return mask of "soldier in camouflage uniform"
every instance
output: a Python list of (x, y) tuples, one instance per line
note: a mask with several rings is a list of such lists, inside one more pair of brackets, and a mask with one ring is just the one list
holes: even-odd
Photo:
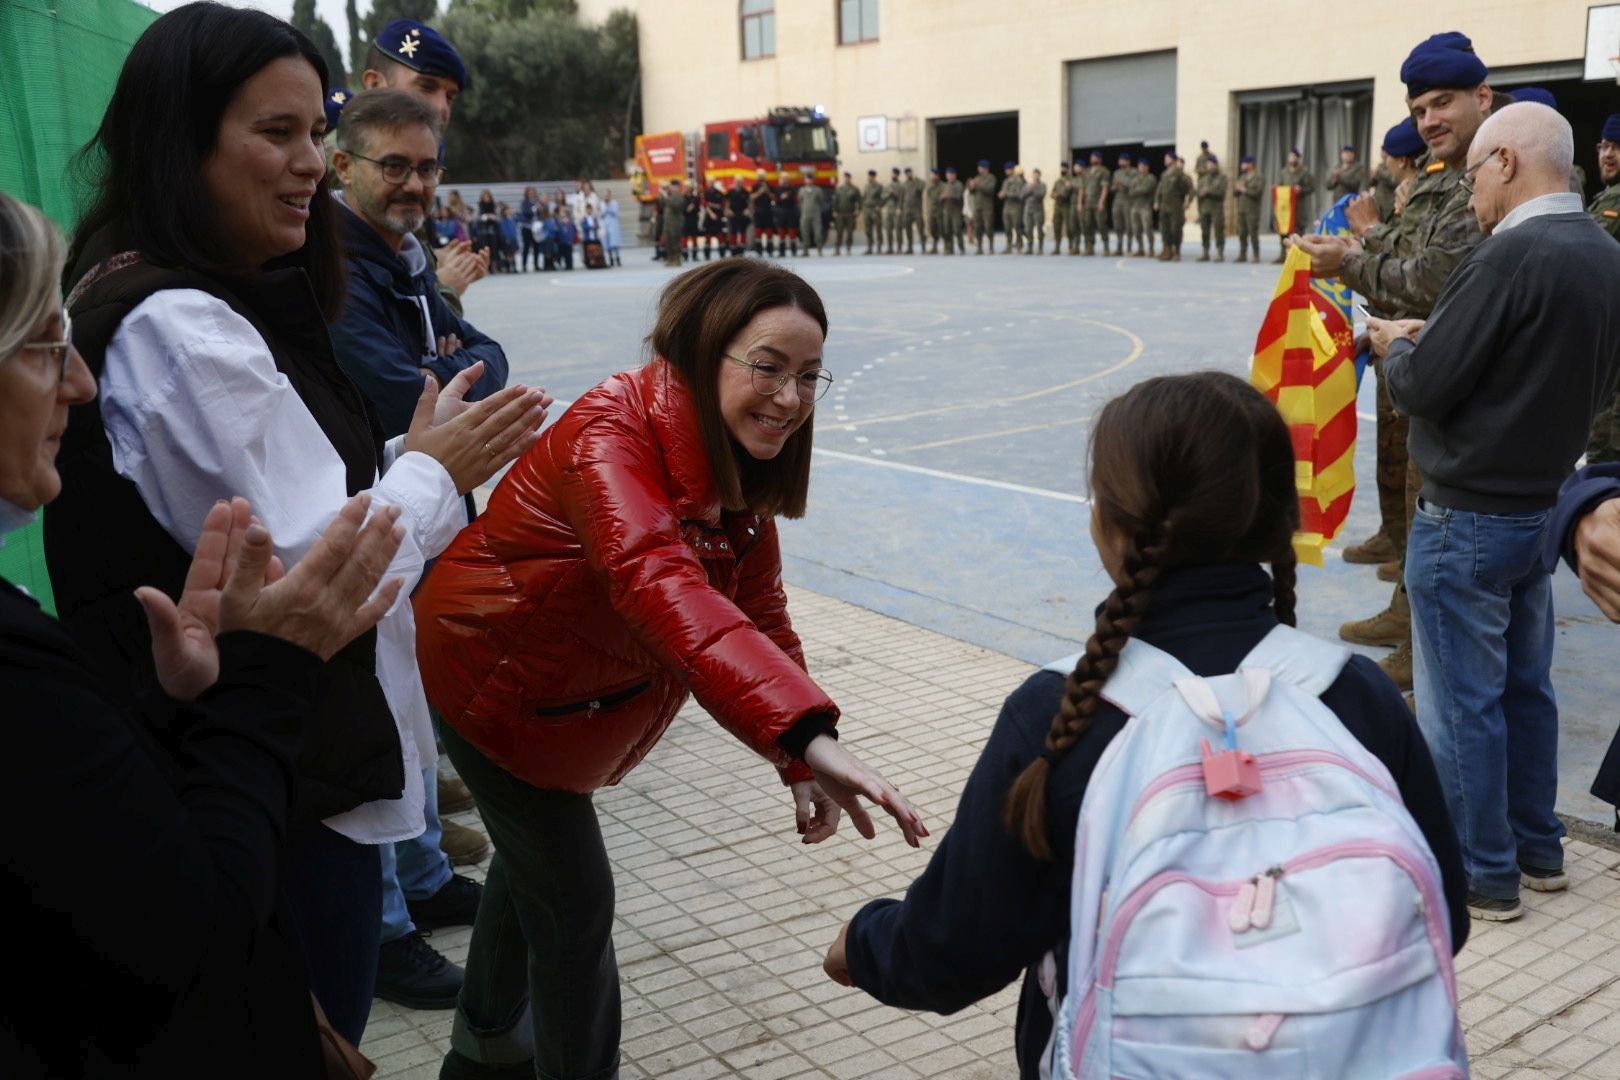
[(867, 184), (862, 195), (862, 208), (863, 228), (867, 241), (866, 256), (878, 252), (882, 242), (881, 227), (881, 214), (884, 197), (884, 187), (878, 180), (876, 170), (869, 170)]
[(1340, 164), (1331, 173), (1327, 182), (1331, 200), (1330, 205), (1337, 202), (1342, 196), (1360, 194), (1368, 185), (1368, 177), (1365, 165), (1359, 161), (1355, 147), (1346, 145), (1341, 148)]
[(1224, 262), (1225, 224), (1225, 201), (1228, 188), (1228, 178), (1220, 169), (1218, 160), (1214, 154), (1208, 154), (1204, 174), (1198, 180), (1197, 190), (1202, 246), (1201, 262), (1210, 262), (1211, 240), (1213, 235), (1216, 262)]
[(807, 164), (802, 167), (803, 181), (798, 196), (799, 234), (806, 257), (813, 247), (819, 256), (824, 255), (822, 230), (823, 226), (823, 205), (825, 190), (814, 183), (814, 167)]
[[(1316, 187), (1316, 177), (1303, 164), (1298, 148), (1291, 150), (1287, 158), (1287, 164), (1280, 174), (1277, 182), (1278, 186), (1291, 186), (1297, 190), (1296, 217), (1293, 227), (1295, 232), (1310, 232), (1309, 224), (1312, 220), (1310, 198)], [(1284, 262), (1284, 247), (1280, 247), (1279, 254), (1274, 263)]]
[[(1473, 136), (1490, 113), (1492, 100), (1485, 69), (1462, 34), (1438, 34), (1413, 51), (1401, 73), (1408, 86), (1408, 104), (1419, 131), (1429, 124), (1428, 145), (1432, 159), (1414, 185), (1402, 215), (1421, 214), (1411, 225), (1409, 255), (1385, 250), (1370, 252), (1343, 237), (1301, 236), (1297, 242), (1312, 257), (1312, 276), (1338, 279), (1368, 300), (1369, 305), (1390, 318), (1428, 318), (1449, 275), (1485, 239), (1468, 204), (1471, 195), (1461, 182)], [(1398, 585), (1388, 608), (1370, 618), (1347, 623), (1339, 629), (1343, 639), (1360, 644), (1397, 646), (1380, 665), (1404, 690), (1412, 687), (1410, 608), (1403, 583)], [(1404, 530), (1409, 532), (1421, 478), (1408, 460)], [(1393, 552), (1404, 560), (1406, 539), (1404, 535), (1390, 539)], [(1450, 58), (1437, 69), (1434, 58), (1437, 54)]]
[[(1599, 175), (1606, 187), (1589, 203), (1588, 211), (1602, 228), (1620, 241), (1620, 113), (1608, 117), (1602, 129), (1601, 141), (1598, 148)], [(1587, 452), (1588, 463), (1620, 461), (1620, 393), (1595, 418), (1591, 431)]]
[(1161, 248), (1158, 257), (1160, 261), (1180, 261), (1180, 248), (1185, 228), (1188, 199), (1193, 190), (1193, 182), (1187, 175), (1182, 161), (1173, 153), (1167, 153), (1164, 158), (1166, 167), (1159, 179), (1155, 197), (1160, 230)]
[(1023, 198), (1028, 186), (1020, 167), (1008, 161), (1005, 165), (1005, 174), (998, 197), (1002, 202), (1002, 218), (1007, 241), (1003, 254), (1012, 254), (1022, 250), (1025, 236), (1022, 217)]
[(943, 183), (938, 167), (932, 167), (928, 181), (924, 186), (922, 195), (923, 217), (927, 232), (924, 241), (924, 253), (939, 254), (939, 245), (943, 229), (943, 207), (940, 196)]
[(891, 171), (891, 180), (883, 189), (881, 208), (881, 225), (880, 248), (888, 254), (896, 254), (898, 249), (900, 213), (903, 196), (902, 182), (899, 167), (894, 167)]
[[(1126, 255), (1134, 223), (1133, 201), (1129, 189), (1136, 174), (1130, 154), (1121, 153), (1117, 160), (1117, 166), (1111, 175), (1109, 199), (1113, 230), (1117, 239), (1116, 250), (1111, 254)], [(1103, 251), (1108, 254), (1106, 242)]]
[(1070, 176), (1070, 163), (1063, 162), (1051, 186), (1052, 208), (1052, 229), (1054, 244), (1053, 255), (1061, 254), (1065, 241), (1071, 239), (1075, 227), (1074, 212), (1074, 184)]
[(1131, 222), (1131, 235), (1135, 243), (1135, 255), (1139, 257), (1150, 257), (1154, 255), (1155, 241), (1153, 213), (1159, 180), (1152, 174), (1149, 162), (1144, 158), (1138, 161), (1137, 171), (1131, 178), (1126, 190), (1130, 200)]
[(1237, 219), (1237, 230), (1240, 248), (1236, 262), (1243, 263), (1249, 261), (1248, 254), (1252, 247), (1255, 263), (1260, 262), (1260, 250), (1259, 246), (1260, 224), (1263, 219), (1262, 201), (1267, 189), (1264, 178), (1257, 172), (1253, 155), (1244, 154), (1240, 159), (1239, 173), (1233, 184)]
[(1081, 175), (1079, 198), (1079, 216), (1085, 244), (1084, 253), (1089, 256), (1095, 254), (1095, 242), (1100, 236), (1104, 256), (1109, 253), (1111, 177), (1099, 151), (1090, 155), (1090, 163)]
[(861, 204), (861, 195), (849, 172), (844, 172), (842, 181), (833, 194), (834, 254), (853, 253), (853, 241), (856, 216)]
[(915, 177), (912, 168), (908, 166), (904, 170), (904, 179), (901, 184), (900, 230), (905, 240), (905, 255), (915, 254), (915, 241), (921, 240), (926, 254), (926, 238), (923, 234), (923, 200), (924, 186), (922, 181)]
[(1388, 153), (1382, 152), (1383, 159), (1374, 171), (1370, 181), (1370, 190), (1383, 220), (1388, 221), (1393, 217), (1394, 209), (1395, 190), (1398, 183), (1388, 163)]
[(984, 254), (985, 244), (988, 239), (990, 252), (994, 254), (994, 211), (997, 193), (997, 182), (995, 176), (990, 172), (988, 160), (979, 160), (977, 174), (972, 180), (974, 234), (977, 254)]
[(952, 255), (957, 253), (966, 254), (963, 216), (965, 189), (954, 166), (948, 166), (945, 175), (945, 181), (940, 190), (941, 219), (945, 245), (945, 255)]
[(1024, 195), (1022, 220), (1026, 238), (1025, 255), (1033, 255), (1041, 253), (1044, 248), (1045, 222), (1045, 201), (1047, 194), (1047, 185), (1043, 182), (1041, 171), (1037, 168), (1032, 170), (1032, 175)]
[[(1211, 163), (1215, 161), (1215, 155), (1211, 152), (1207, 141), (1201, 141), (1199, 153), (1195, 159), (1195, 168), (1193, 176), (1196, 185), (1196, 178), (1201, 177), (1208, 171)], [(1183, 170), (1185, 173), (1185, 164), (1183, 160)]]
[(661, 248), (666, 266), (680, 266), (682, 262), (682, 240), (686, 199), (681, 179), (673, 178), (666, 182), (664, 191), (660, 199), (662, 218)]

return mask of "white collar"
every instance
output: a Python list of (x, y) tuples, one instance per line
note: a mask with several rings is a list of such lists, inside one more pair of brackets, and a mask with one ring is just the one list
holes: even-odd
[(32, 523), (36, 517), (36, 513), (32, 511), (26, 511), (4, 499), (0, 499), (0, 547), (4, 546), (5, 535), (11, 532), (22, 528)]
[(1565, 213), (1581, 213), (1584, 209), (1580, 195), (1568, 192), (1556, 192), (1530, 199), (1513, 208), (1493, 229), (1494, 236), (1536, 217)]

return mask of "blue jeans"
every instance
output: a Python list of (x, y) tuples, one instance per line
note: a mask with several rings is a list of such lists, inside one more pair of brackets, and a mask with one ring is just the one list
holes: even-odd
[(406, 906), (406, 898), (423, 900), (437, 893), (451, 878), (452, 872), (448, 859), (439, 846), (442, 833), (437, 804), (437, 774), (435, 768), (424, 769), (426, 831), (419, 837), (393, 844), (379, 844), (382, 881), (381, 928), (380, 942), (384, 944), (401, 939), (416, 929)]
[(1448, 509), (1420, 499), (1410, 530), (1405, 572), (1413, 619), (1414, 675), (1418, 722), (1432, 754), (1459, 837), (1470, 891), (1499, 900), (1518, 897), (1520, 864), (1547, 869), (1561, 868), (1563, 826), (1556, 816), (1558, 715), (1550, 675), (1554, 635), (1551, 581), (1539, 554), (1551, 511), (1495, 515)]

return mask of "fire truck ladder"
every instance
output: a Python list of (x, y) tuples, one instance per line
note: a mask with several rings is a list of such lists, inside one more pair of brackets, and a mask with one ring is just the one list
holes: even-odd
[(699, 152), (702, 146), (702, 132), (686, 132), (684, 136), (685, 162), (686, 174), (684, 180), (686, 192), (701, 192), (702, 188), (699, 183)]

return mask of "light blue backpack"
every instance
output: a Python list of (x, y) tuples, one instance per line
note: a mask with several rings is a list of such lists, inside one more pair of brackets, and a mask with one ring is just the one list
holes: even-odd
[(1436, 862), (1388, 772), (1318, 699), (1349, 661), (1349, 651), (1281, 625), (1256, 646), (1234, 675), (1200, 679), (1163, 651), (1137, 639), (1128, 643), (1102, 695), (1132, 718), (1101, 758), (1084, 798), (1076, 839), (1066, 997), (1058, 1005), (1048, 1075), (1066, 1080), (1261, 1080), (1284, 1077), (1449, 1080), (1469, 1075), (1459, 1019), (1448, 915)]

